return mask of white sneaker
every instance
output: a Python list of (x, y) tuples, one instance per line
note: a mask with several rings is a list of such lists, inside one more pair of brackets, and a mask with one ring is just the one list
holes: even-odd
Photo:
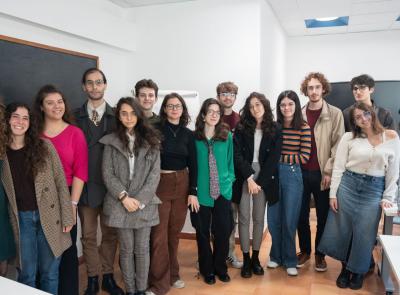
[(239, 260), (238, 260), (234, 253), (233, 253), (227, 257), (227, 261), (232, 267), (237, 269), (241, 269), (243, 265), (243, 262)]
[(149, 290), (144, 293), (147, 295), (156, 295), (156, 294)]
[(178, 279), (177, 282), (176, 280), (172, 286), (173, 287), (179, 289), (184, 288), (185, 286), (185, 282), (182, 280)]
[(297, 268), (293, 267), (294, 268), (287, 268), (286, 270), (288, 275), (291, 276), (297, 276), (298, 274)]
[(276, 262), (271, 260), (269, 261), (268, 262), (266, 266), (268, 267), (266, 268), (274, 269), (279, 267), (280, 265)]

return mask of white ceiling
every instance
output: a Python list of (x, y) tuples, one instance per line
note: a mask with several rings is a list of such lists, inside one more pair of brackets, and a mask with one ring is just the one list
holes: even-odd
[(157, 5), (162, 4), (175, 3), (179, 2), (196, 1), (194, 0), (109, 0), (117, 5), (125, 8), (141, 6)]
[[(346, 33), (372, 31), (376, 31), (400, 29), (400, 22), (395, 20), (400, 16), (400, 0), (266, 0), (270, 5), (285, 31), (290, 36), (316, 35)], [(349, 26), (322, 28), (316, 28), (306, 29), (304, 20), (322, 17), (332, 17), (335, 16), (349, 16)]]

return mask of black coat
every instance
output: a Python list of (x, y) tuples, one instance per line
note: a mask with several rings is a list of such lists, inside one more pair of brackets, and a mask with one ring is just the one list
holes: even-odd
[[(259, 155), (260, 172), (258, 176), (255, 180), (256, 183), (261, 186), (265, 194), (267, 200), (271, 205), (279, 200), (279, 186), (278, 167), (282, 145), (282, 128), (277, 123), (275, 134), (272, 136), (263, 136), (260, 144)], [(232, 201), (239, 204), (241, 199), (243, 183), (255, 172), (252, 167), (253, 156), (254, 152), (254, 133), (250, 133), (243, 129), (237, 128), (234, 134), (234, 160), (236, 180), (233, 186), (233, 192)]]
[(83, 189), (80, 200), (80, 204), (94, 208), (101, 206), (103, 202), (106, 192), (106, 188), (104, 184), (101, 171), (102, 171), (102, 162), (104, 145), (98, 141), (103, 137), (103, 136), (110, 133), (115, 130), (116, 123), (113, 109), (107, 104), (105, 112), (100, 123), (101, 125), (94, 134), (90, 131), (92, 130), (90, 126), (91, 122), (87, 110), (87, 101), (83, 106), (73, 111), (76, 125), (84, 132), (88, 146), (89, 159), (88, 166), (88, 180)]

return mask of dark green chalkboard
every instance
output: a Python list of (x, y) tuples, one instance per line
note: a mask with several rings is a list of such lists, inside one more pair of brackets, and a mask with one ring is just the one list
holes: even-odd
[(53, 84), (63, 92), (71, 109), (78, 107), (85, 101), (86, 97), (81, 88), (81, 77), (85, 70), (89, 68), (98, 66), (98, 57), (86, 54), (80, 53), (22, 40), (0, 35), (0, 94), (5, 104), (14, 101), (24, 102), (31, 105), (38, 90), (45, 84)]

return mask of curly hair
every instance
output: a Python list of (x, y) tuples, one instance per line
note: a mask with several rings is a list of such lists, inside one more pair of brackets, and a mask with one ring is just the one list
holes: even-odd
[(361, 102), (357, 102), (351, 107), (350, 112), (350, 126), (353, 134), (353, 138), (361, 137), (365, 137), (364, 133), (363, 133), (361, 128), (357, 125), (354, 116), (355, 110), (358, 109), (365, 112), (365, 111), (370, 112), (371, 116), (371, 122), (372, 128), (374, 133), (377, 134), (384, 132), (384, 128), (381, 124), (373, 108), (373, 107)]
[(25, 146), (24, 155), (27, 169), (26, 170), (27, 173), (31, 173), (35, 177), (44, 167), (45, 162), (49, 152), (42, 138), (40, 138), (38, 126), (36, 118), (32, 113), (28, 105), (21, 103), (12, 103), (7, 106), (5, 114), (5, 118), (7, 127), (6, 131), (8, 139), (8, 145), (9, 147), (13, 140), (10, 123), (10, 119), (13, 113), (19, 108), (23, 108), (27, 110), (29, 115), (29, 127), (25, 133), (24, 142), (24, 148)]
[(215, 127), (215, 133), (212, 140), (219, 141), (225, 141), (227, 138), (230, 130), (228, 125), (222, 122), (223, 108), (219, 101), (213, 98), (207, 98), (203, 103), (196, 119), (195, 130), (194, 134), (196, 139), (206, 141), (207, 139), (205, 135), (205, 122), (204, 120), (206, 116), (209, 109), (210, 105), (216, 104), (218, 107), (221, 114), (218, 122)]
[(323, 91), (323, 97), (327, 96), (331, 91), (331, 86), (329, 82), (326, 77), (322, 73), (318, 72), (311, 72), (305, 77), (301, 84), (300, 90), (303, 95), (308, 96), (307, 89), (308, 84), (311, 79), (315, 79), (319, 81), (322, 85)]
[(300, 130), (305, 123), (306, 123), (303, 118), (301, 110), (301, 106), (299, 98), (296, 92), (291, 90), (286, 90), (282, 92), (281, 92), (278, 97), (276, 106), (277, 112), (277, 122), (281, 124), (283, 127), (284, 123), (284, 118), (280, 108), (281, 101), (285, 98), (287, 98), (291, 100), (295, 103), (295, 110), (292, 122), (291, 123), (291, 127), (296, 130)]
[(43, 110), (42, 111), (43, 102), (46, 97), (51, 94), (57, 93), (61, 96), (64, 103), (65, 107), (64, 115), (62, 116), (62, 120), (68, 124), (72, 124), (73, 122), (73, 118), (70, 112), (67, 102), (63, 93), (59, 90), (53, 85), (48, 84), (41, 87), (36, 96), (35, 99), (34, 103), (33, 108), (34, 113), (38, 121), (38, 129), (41, 134), (44, 131), (45, 117)]
[(238, 86), (232, 82), (228, 81), (229, 82), (223, 82), (219, 84), (218, 85), (216, 89), (217, 94), (218, 96), (223, 92), (230, 92), (236, 94), (238, 93)]
[(7, 129), (5, 118), (5, 108), (3, 104), (1, 102), (0, 104), (0, 159), (3, 159), (3, 157), (6, 152), (6, 148), (7, 142), (8, 142), (6, 129)]
[(160, 133), (149, 124), (143, 113), (143, 112), (133, 97), (121, 97), (118, 102), (115, 110), (116, 126), (116, 133), (118, 137), (122, 142), (127, 151), (129, 148), (129, 139), (127, 133), (127, 128), (123, 124), (120, 119), (120, 111), (123, 104), (129, 105), (133, 110), (137, 118), (137, 122), (134, 128), (135, 141), (134, 144), (134, 152), (137, 156), (137, 149), (148, 146), (152, 148), (159, 149), (160, 145)]
[(242, 129), (251, 134), (253, 134), (256, 128), (257, 123), (255, 119), (252, 115), (250, 111), (250, 104), (252, 99), (255, 98), (262, 104), (264, 108), (264, 112), (263, 119), (261, 124), (261, 128), (263, 132), (263, 134), (267, 136), (271, 135), (275, 132), (276, 126), (272, 112), (269, 100), (265, 96), (264, 94), (256, 92), (252, 92), (247, 98), (244, 106), (240, 111), (240, 120), (237, 127), (238, 129)]
[(158, 86), (153, 80), (149, 79), (142, 79), (135, 84), (135, 96), (138, 97), (139, 95), (140, 90), (143, 88), (149, 88), (153, 89), (155, 93), (155, 97), (159, 96), (158, 95)]
[(190, 121), (190, 117), (189, 115), (187, 106), (182, 96), (175, 92), (166, 95), (164, 98), (160, 108), (159, 115), (161, 122), (162, 126), (167, 120), (167, 116), (165, 110), (166, 107), (169, 99), (176, 98), (179, 100), (182, 105), (182, 114), (179, 121), (179, 124), (186, 127)]

